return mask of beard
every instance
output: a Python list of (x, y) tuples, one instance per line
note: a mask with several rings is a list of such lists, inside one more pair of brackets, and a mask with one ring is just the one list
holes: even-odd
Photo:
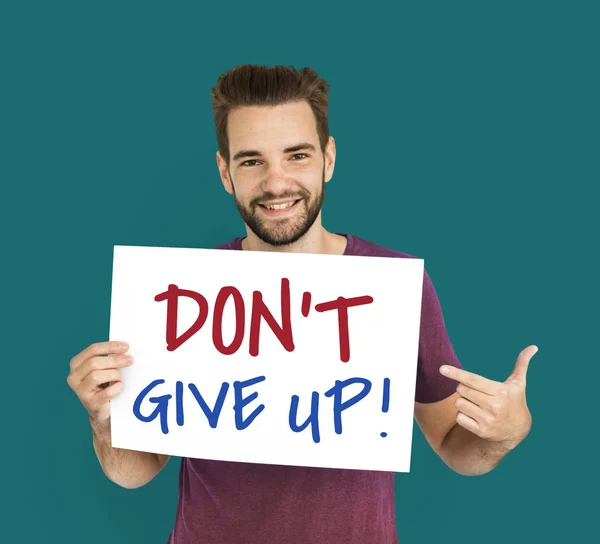
[[(307, 190), (302, 188), (296, 191), (287, 191), (277, 195), (270, 192), (266, 192), (252, 200), (247, 208), (237, 199), (234, 187), (234, 198), (236, 206), (243, 220), (250, 230), (262, 241), (273, 246), (284, 246), (292, 244), (304, 236), (310, 229), (319, 215), (324, 201), (325, 183), (323, 170), (321, 189), (311, 200), (311, 195)], [(293, 217), (280, 219), (276, 217), (270, 219), (261, 217), (258, 210), (259, 202), (277, 199), (303, 199)]]

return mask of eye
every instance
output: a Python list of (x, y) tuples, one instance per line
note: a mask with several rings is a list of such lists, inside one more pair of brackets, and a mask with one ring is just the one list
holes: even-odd
[(251, 163), (258, 163), (258, 161), (254, 159), (250, 159), (250, 160), (245, 161), (241, 163), (241, 166), (254, 166), (254, 164), (248, 164)]
[(304, 153), (298, 153), (292, 156), (292, 158), (294, 158), (299, 157), (300, 159), (309, 157), (308, 156), (308, 155)]

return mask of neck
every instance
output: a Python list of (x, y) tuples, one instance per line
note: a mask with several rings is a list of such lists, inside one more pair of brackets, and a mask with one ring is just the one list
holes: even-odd
[(343, 236), (329, 232), (319, 224), (315, 223), (307, 233), (301, 238), (292, 244), (281, 246), (274, 246), (266, 243), (260, 239), (246, 226), (247, 237), (242, 240), (242, 249), (249, 251), (259, 251), (282, 252), (319, 254), (343, 254), (346, 248), (347, 238)]

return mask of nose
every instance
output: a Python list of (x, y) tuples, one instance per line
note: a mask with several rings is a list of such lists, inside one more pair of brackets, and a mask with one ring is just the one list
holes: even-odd
[(275, 194), (280, 194), (290, 187), (289, 177), (283, 166), (278, 163), (270, 163), (261, 184), (263, 191)]

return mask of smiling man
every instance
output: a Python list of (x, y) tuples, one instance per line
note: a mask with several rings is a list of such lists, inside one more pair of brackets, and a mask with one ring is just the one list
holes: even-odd
[[(315, 253), (342, 253), (347, 240), (342, 236), (329, 233), (321, 226), (321, 210), (324, 199), (325, 185), (332, 178), (335, 159), (335, 148), (333, 137), (322, 150), (315, 118), (308, 101), (304, 100), (271, 106), (247, 106), (229, 111), (227, 133), (217, 135), (219, 139), (227, 139), (217, 154), (217, 161), (225, 189), (233, 195), (239, 212), (247, 227), (247, 237), (243, 243), (243, 249), (291, 251), (305, 251)], [(221, 122), (220, 117), (227, 106), (216, 106), (217, 127)], [(219, 94), (214, 98), (218, 105)]]
[[(322, 225), (322, 209), (326, 184), (332, 179), (336, 157), (335, 140), (330, 136), (327, 119), (328, 85), (314, 70), (242, 65), (222, 75), (212, 93), (218, 145), (217, 164), (224, 189), (231, 194), (246, 226), (246, 235), (219, 247), (226, 250), (277, 251), (414, 258), (406, 254), (382, 247), (350, 234), (328, 232)], [(397, 544), (393, 473), (224, 462), (184, 458), (180, 467), (178, 509), (169, 543), (268, 544), (298, 543)], [(424, 276), (414, 418), (431, 447), (451, 469), (468, 476), (489, 472), (527, 436), (532, 423), (525, 397), (526, 368), (537, 349), (534, 345), (523, 350), (506, 382), (495, 382), (463, 370), (454, 352), (444, 324), (440, 303), (427, 272)], [(119, 368), (131, 364), (127, 344), (107, 342), (92, 345), (73, 358), (68, 381), (89, 412), (95, 449), (105, 474), (117, 484), (133, 489), (150, 481), (167, 463), (168, 456), (111, 448), (109, 401), (122, 391)]]

